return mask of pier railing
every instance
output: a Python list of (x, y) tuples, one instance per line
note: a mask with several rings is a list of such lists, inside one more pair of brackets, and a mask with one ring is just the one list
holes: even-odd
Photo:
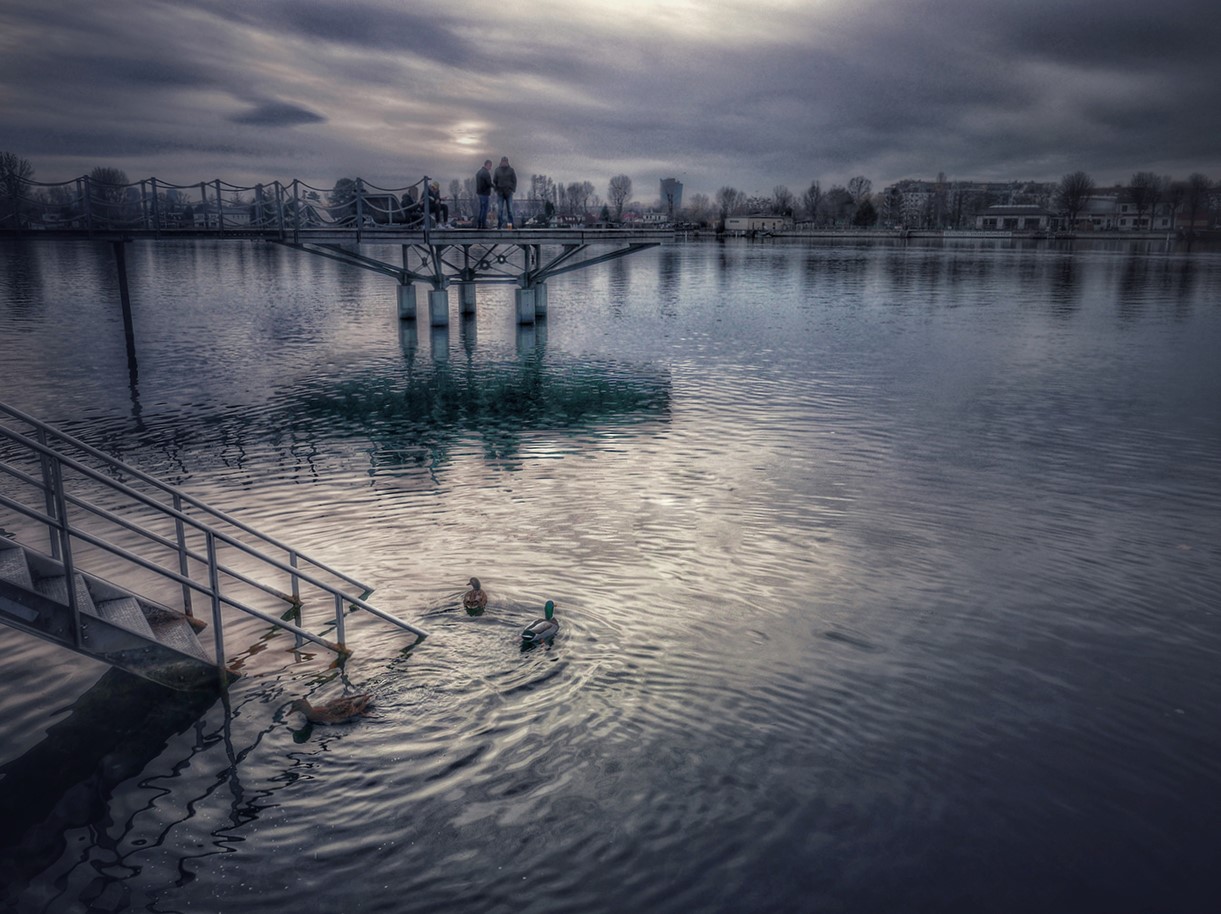
[[(437, 203), (444, 199), (451, 219), (473, 217), (477, 202), (465, 193), (453, 198), (427, 192), (433, 181), (427, 176), (404, 186), (384, 187), (360, 178), (340, 180), (331, 188), (316, 187), (299, 179), (242, 185), (215, 179), (180, 185), (153, 177), (130, 182), (117, 171), (108, 181), (105, 176), (81, 176), (70, 181), (49, 183), (17, 177), (0, 185), (0, 232), (40, 231), (128, 233), (178, 235), (274, 234), (284, 239), (309, 229), (362, 229), (388, 225), (428, 233), (437, 223)], [(527, 195), (513, 202), (522, 220), (546, 211), (548, 201)], [(580, 212), (555, 217), (585, 222), (584, 208)]]
[[(0, 504), (47, 534), (51, 556), (62, 563), (69, 580), (93, 561), (117, 569), (123, 576), (114, 582), (126, 585), (133, 576), (140, 579), (146, 596), (150, 587), (181, 596), (160, 599), (163, 605), (178, 601), (186, 615), (195, 616), (195, 603), (204, 602), (212, 628), (216, 665), (225, 667), (225, 608), (292, 633), (298, 646), (307, 640), (346, 657), (345, 614), (349, 607), (363, 610), (423, 639), (425, 631), (365, 602), (372, 588), (133, 466), (0, 401)], [(68, 587), (68, 600), (79, 633), (80, 617), (75, 588)], [(306, 627), (306, 620), (334, 628), (330, 639)], [(281, 615), (266, 606), (286, 606)], [(326, 609), (314, 606), (320, 597)]]

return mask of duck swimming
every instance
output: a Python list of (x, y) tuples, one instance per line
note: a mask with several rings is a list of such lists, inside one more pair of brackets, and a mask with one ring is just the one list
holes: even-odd
[(463, 606), (470, 614), (478, 614), (486, 607), (488, 598), (486, 593), (481, 588), (480, 582), (477, 578), (473, 577), (468, 582), (472, 589), (463, 594)]
[(305, 699), (298, 699), (293, 701), (290, 707), (290, 712), (301, 712), (310, 723), (329, 725), (344, 723), (360, 717), (369, 716), (367, 710), (372, 702), (372, 695), (368, 693), (340, 697), (316, 706)]
[(553, 617), (554, 613), (554, 602), (549, 600), (545, 603), (544, 612), (545, 618), (534, 621), (522, 631), (521, 636), (523, 644), (535, 644), (549, 641), (555, 637), (558, 632), (559, 624)]

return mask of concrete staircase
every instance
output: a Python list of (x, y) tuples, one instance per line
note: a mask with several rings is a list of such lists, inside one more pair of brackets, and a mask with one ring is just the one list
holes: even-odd
[(206, 623), (135, 595), (103, 579), (78, 571), (74, 574), (75, 612), (63, 563), (6, 537), (0, 537), (0, 621), (171, 688), (189, 690), (227, 685), (236, 675), (217, 666), (198, 638)]
[[(234, 677), (226, 661), (226, 619), (256, 619), (293, 636), (296, 647), (308, 642), (335, 653), (341, 663), (353, 652), (346, 644), (345, 615), (358, 609), (422, 640), (427, 632), (364, 601), (372, 588), (184, 491), (0, 401), (0, 509), (5, 523), (17, 523), (15, 535), (0, 529), (0, 624), (7, 624), (167, 686), (187, 690), (226, 684)], [(164, 594), (167, 588), (181, 589), (181, 612), (149, 600), (142, 593)], [(88, 563), (102, 561), (112, 579), (133, 582), (127, 590), (88, 572)], [(205, 626), (195, 618), (194, 605), (203, 604), (210, 630), (204, 647), (197, 636)], [(48, 542), (49, 556), (26, 544)]]

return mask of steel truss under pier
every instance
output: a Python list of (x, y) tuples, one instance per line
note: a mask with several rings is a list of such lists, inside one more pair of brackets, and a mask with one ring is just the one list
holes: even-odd
[[(273, 240), (281, 245), (326, 257), (397, 279), (399, 316), (405, 320), (416, 320), (416, 283), (428, 283), (429, 322), (435, 327), (449, 324), (448, 289), (455, 284), (460, 288), (460, 313), (474, 312), (477, 285), (515, 284), (518, 323), (529, 324), (547, 313), (547, 279), (610, 261), (674, 240), (674, 231), (621, 229), (574, 230), (568, 229), (495, 231), (448, 230), (408, 233), (388, 228), (363, 230), (354, 243), (350, 232), (331, 238), (318, 234)], [(401, 265), (392, 264), (360, 252), (360, 245), (400, 245)], [(598, 252), (591, 249), (608, 247), (612, 250)]]

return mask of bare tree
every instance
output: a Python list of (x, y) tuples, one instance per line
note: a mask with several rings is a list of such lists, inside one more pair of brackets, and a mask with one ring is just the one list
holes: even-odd
[(567, 185), (567, 198), (570, 211), (573, 215), (584, 215), (594, 196), (594, 186), (588, 181), (582, 182), (572, 182)]
[(1129, 196), (1136, 209), (1137, 217), (1137, 227), (1141, 227), (1145, 212), (1149, 212), (1155, 207), (1161, 195), (1160, 178), (1154, 173), (1146, 171), (1134, 174), (1128, 185)]
[(855, 205), (851, 193), (843, 187), (838, 185), (832, 187), (824, 196), (820, 205), (823, 220), (828, 221), (833, 225), (846, 225), (850, 221)]
[(90, 195), (90, 203), (93, 210), (93, 218), (103, 223), (121, 218), (123, 207), (127, 192), (128, 179), (124, 171), (113, 167), (99, 166), (93, 169), (89, 175)]
[(616, 221), (621, 220), (623, 208), (630, 198), (632, 193), (632, 182), (629, 176), (621, 174), (611, 178), (608, 187), (608, 201), (614, 208)]
[(95, 199), (113, 203), (122, 201), (125, 196), (128, 179), (124, 171), (113, 167), (97, 166), (91, 172), (89, 177)]
[(0, 209), (0, 225), (16, 224), (20, 217), (20, 202), (22, 198), (31, 196), (25, 186), (32, 178), (34, 170), (29, 161), (11, 152), (0, 152), (0, 191), (3, 195), (3, 205)]
[(820, 204), (824, 196), (819, 180), (814, 180), (802, 195), (802, 206), (811, 222), (816, 222), (818, 218)]
[(1162, 199), (1169, 204), (1172, 230), (1176, 227), (1178, 212), (1182, 205), (1187, 193), (1187, 184), (1182, 181), (1175, 181), (1172, 177), (1167, 175), (1161, 179), (1162, 189)]
[(464, 202), (462, 182), (455, 178), (450, 181), (448, 187), (448, 191), (450, 202), (451, 217), (455, 219), (466, 214), (466, 209), (463, 204)]
[(870, 196), (872, 187), (871, 180), (862, 176), (856, 176), (849, 180), (847, 187), (847, 191), (851, 197), (852, 202), (855, 206), (859, 206)]
[(1190, 219), (1189, 227), (1194, 228), (1198, 213), (1208, 209), (1208, 203), (1214, 182), (1203, 174), (1198, 172), (1190, 175), (1187, 181), (1186, 201)]
[(794, 196), (787, 186), (783, 185), (778, 185), (773, 188), (772, 199), (772, 211), (776, 214), (786, 216), (791, 216), (793, 212), (795, 200)]
[(687, 221), (698, 223), (705, 223), (713, 210), (712, 201), (705, 193), (694, 193), (688, 200), (684, 208), (686, 215)]
[(1084, 171), (1077, 171), (1063, 176), (1056, 192), (1056, 200), (1058, 207), (1068, 214), (1068, 224), (1070, 228), (1075, 226), (1078, 215), (1085, 206), (1095, 187), (1093, 179)]
[(736, 213), (745, 205), (746, 195), (742, 192), (730, 186), (724, 186), (717, 191), (716, 200), (722, 221), (728, 216)]

